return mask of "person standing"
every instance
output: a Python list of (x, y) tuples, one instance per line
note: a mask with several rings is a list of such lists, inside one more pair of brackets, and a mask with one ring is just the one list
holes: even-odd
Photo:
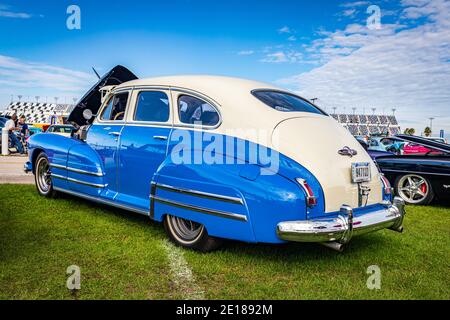
[(23, 137), (25, 138), (29, 136), (29, 128), (27, 124), (26, 123), (26, 118), (23, 114), (19, 119), (19, 122), (18, 127), (20, 128), (20, 132)]
[(11, 118), (5, 123), (5, 127), (8, 131), (9, 138), (12, 144), (17, 150), (20, 154), (24, 154), (24, 152), (22, 144), (14, 132), (20, 129), (16, 127), (15, 121), (17, 120), (17, 115), (13, 114)]

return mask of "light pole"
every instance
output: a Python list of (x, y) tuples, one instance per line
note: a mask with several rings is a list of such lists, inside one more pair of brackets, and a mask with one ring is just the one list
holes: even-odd
[(58, 99), (58, 97), (54, 97), (55, 103), (56, 105), (58, 102), (59, 97)]
[(431, 117), (429, 118), (430, 122), (430, 125), (431, 135), (433, 131), (433, 120), (436, 118)]
[(353, 112), (353, 115), (357, 114), (356, 113), (357, 108), (355, 107), (352, 108)]
[(23, 96), (22, 95), (18, 95), (19, 103), (20, 103)]
[(397, 110), (396, 108), (393, 108), (392, 111), (393, 113), (393, 115), (394, 117)]
[(336, 114), (337, 107), (333, 107), (334, 113), (335, 116)]
[(40, 96), (35, 96), (36, 102), (39, 103)]
[(376, 109), (377, 108), (372, 108), (373, 115), (375, 115)]
[(315, 102), (319, 99), (317, 98), (313, 98), (311, 99), (310, 99), (313, 104), (315, 104)]

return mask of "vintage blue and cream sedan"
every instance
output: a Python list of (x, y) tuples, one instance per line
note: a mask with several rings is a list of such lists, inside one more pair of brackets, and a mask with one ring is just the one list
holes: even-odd
[[(318, 107), (296, 95), (268, 84), (233, 78), (209, 76), (174, 76), (140, 80), (124, 67), (118, 66), (112, 70), (81, 99), (68, 120), (80, 130), (70, 138), (57, 135), (38, 134), (29, 139), (30, 158), (24, 170), (34, 173), (37, 189), (42, 196), (51, 197), (60, 192), (139, 213), (163, 224), (168, 235), (177, 245), (202, 251), (214, 250), (224, 238), (254, 243), (316, 242), (341, 251), (354, 235), (385, 229), (401, 232), (403, 228), (404, 202), (399, 198), (393, 199), (391, 187), (364, 149), (345, 129)], [(266, 134), (269, 139), (259, 139)]]

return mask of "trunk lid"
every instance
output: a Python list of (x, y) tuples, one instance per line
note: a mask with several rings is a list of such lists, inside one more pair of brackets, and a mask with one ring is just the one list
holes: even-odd
[[(352, 182), (352, 163), (369, 163), (371, 174), (371, 182), (361, 183), (371, 189), (366, 203), (366, 197), (363, 197), (363, 206), (382, 202), (382, 184), (378, 169), (365, 150), (347, 130), (330, 117), (321, 115), (305, 114), (306, 115), (287, 119), (279, 123), (274, 130), (272, 140), (275, 149), (296, 161), (307, 169), (320, 181), (325, 197), (325, 209), (326, 213), (339, 211), (341, 206), (345, 204), (356, 208), (360, 207), (358, 184)], [(358, 152), (354, 156), (338, 154), (341, 149), (346, 149), (346, 153)]]

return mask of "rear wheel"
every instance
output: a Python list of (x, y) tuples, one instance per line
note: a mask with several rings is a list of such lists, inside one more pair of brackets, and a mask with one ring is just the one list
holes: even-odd
[(205, 252), (213, 251), (221, 245), (222, 241), (216, 238), (209, 236), (205, 227), (201, 224), (185, 219), (169, 215), (166, 215), (164, 221), (164, 228), (170, 239), (176, 244), (183, 247), (200, 251)]
[(428, 205), (434, 198), (434, 193), (431, 186), (430, 182), (425, 178), (419, 175), (413, 174), (409, 174), (397, 178), (395, 183), (396, 189), (397, 194), (408, 204), (417, 205)]
[(47, 157), (45, 153), (41, 153), (37, 158), (35, 164), (35, 182), (38, 193), (42, 196), (50, 198), (56, 196), (56, 191), (54, 191), (52, 182), (51, 175), (50, 165)]

